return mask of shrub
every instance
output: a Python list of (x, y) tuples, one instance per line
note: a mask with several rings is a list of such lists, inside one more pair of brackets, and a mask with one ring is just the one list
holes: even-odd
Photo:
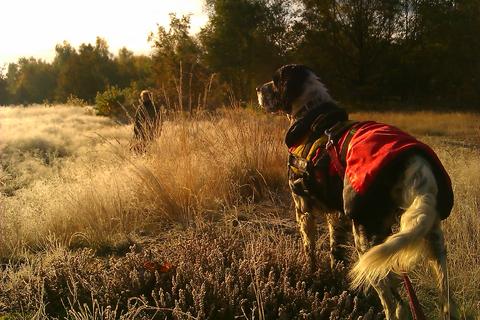
[(95, 99), (95, 107), (97, 115), (112, 117), (117, 119), (123, 121), (127, 120), (132, 117), (134, 110), (134, 106), (139, 93), (136, 88), (132, 87), (121, 89), (115, 86), (112, 86), (102, 93), (98, 92)]

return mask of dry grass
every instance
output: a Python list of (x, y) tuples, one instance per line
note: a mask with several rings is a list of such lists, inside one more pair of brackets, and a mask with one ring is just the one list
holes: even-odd
[[(193, 119), (179, 117), (164, 124), (161, 135), (141, 157), (128, 150), (132, 127), (118, 125), (105, 118), (92, 116), (86, 108), (58, 107), (0, 108), (0, 191), (0, 256), (4, 262), (0, 284), (0, 310), (12, 317), (25, 318), (114, 319), (163, 318), (270, 319), (280, 318), (325, 319), (381, 319), (379, 304), (375, 297), (346, 291), (345, 268), (329, 271), (325, 237), (321, 237), (319, 249), (322, 265), (313, 276), (308, 273), (299, 243), (286, 184), (285, 162), (286, 154), (282, 139), (287, 126), (285, 119), (243, 110), (223, 111), (213, 115), (199, 115)], [(466, 319), (478, 318), (480, 305), (480, 272), (477, 266), (480, 254), (479, 189), (480, 182), (479, 116), (474, 114), (437, 114), (420, 112), (407, 114), (354, 114), (353, 118), (379, 120), (395, 124), (417, 135), (436, 150), (452, 176), (457, 201), (451, 217), (445, 223), (449, 253), (451, 283)], [(434, 285), (428, 272), (420, 269), (415, 279), (429, 313), (435, 314), (432, 295)]]
[(422, 138), (426, 136), (443, 137), (451, 140), (452, 138), (459, 139), (462, 143), (467, 142), (478, 146), (480, 142), (480, 127), (478, 122), (480, 119), (480, 114), (462, 112), (436, 113), (429, 111), (420, 111), (418, 112), (377, 113), (368, 112), (354, 113), (351, 117), (360, 120), (369, 120), (373, 119), (380, 122), (392, 124), (409, 131), (410, 133)]

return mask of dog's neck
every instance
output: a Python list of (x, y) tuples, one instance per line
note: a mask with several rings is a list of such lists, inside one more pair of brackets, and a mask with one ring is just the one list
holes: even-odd
[(298, 120), (302, 118), (312, 110), (312, 109), (319, 108), (325, 103), (328, 102), (334, 103), (334, 101), (330, 99), (330, 100), (325, 101), (321, 98), (322, 99), (318, 99), (312, 100), (302, 105), (295, 108), (291, 108), (296, 111), (295, 112), (291, 112), (291, 114), (287, 115), (288, 119), (290, 120), (291, 124)]
[(348, 115), (345, 109), (341, 108), (331, 101), (329, 102), (318, 102), (309, 104), (309, 108), (305, 108), (305, 110), (301, 111), (291, 124), (285, 138), (285, 141), (288, 147), (290, 147), (295, 144), (306, 135), (313, 133), (318, 133), (323, 134), (328, 129), (332, 127), (339, 122), (348, 120)]
[(305, 87), (305, 91), (292, 105), (292, 109), (288, 117), (291, 123), (295, 122), (298, 119), (303, 117), (308, 111), (321, 105), (328, 102), (335, 103), (328, 91), (322, 82), (318, 79), (319, 78), (312, 73), (312, 77), (306, 82)]

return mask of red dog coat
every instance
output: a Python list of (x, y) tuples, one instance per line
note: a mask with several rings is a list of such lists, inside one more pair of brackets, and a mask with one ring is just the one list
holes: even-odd
[[(451, 182), (448, 174), (435, 153), (429, 146), (419, 141), (410, 135), (402, 131), (395, 127), (384, 124), (369, 121), (367, 122), (361, 122), (355, 125), (342, 136), (338, 141), (337, 150), (347, 147), (345, 163), (345, 177), (348, 181), (356, 193), (360, 196), (366, 193), (373, 182), (381, 170), (387, 166), (393, 160), (403, 153), (414, 149), (421, 152), (429, 161), (431, 165), (439, 186), (439, 202), (438, 206), (441, 213), (442, 218), (446, 218), (450, 212), (453, 205), (453, 194)], [(342, 145), (350, 130), (356, 130), (347, 146)]]

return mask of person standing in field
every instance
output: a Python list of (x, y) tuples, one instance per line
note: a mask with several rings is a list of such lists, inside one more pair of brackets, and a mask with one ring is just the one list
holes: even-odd
[(158, 136), (161, 125), (161, 117), (160, 110), (157, 109), (153, 101), (153, 94), (148, 90), (143, 90), (140, 95), (139, 104), (135, 114), (134, 131), (134, 143), (133, 148), (135, 152), (144, 153), (148, 143), (154, 140), (154, 138)]

